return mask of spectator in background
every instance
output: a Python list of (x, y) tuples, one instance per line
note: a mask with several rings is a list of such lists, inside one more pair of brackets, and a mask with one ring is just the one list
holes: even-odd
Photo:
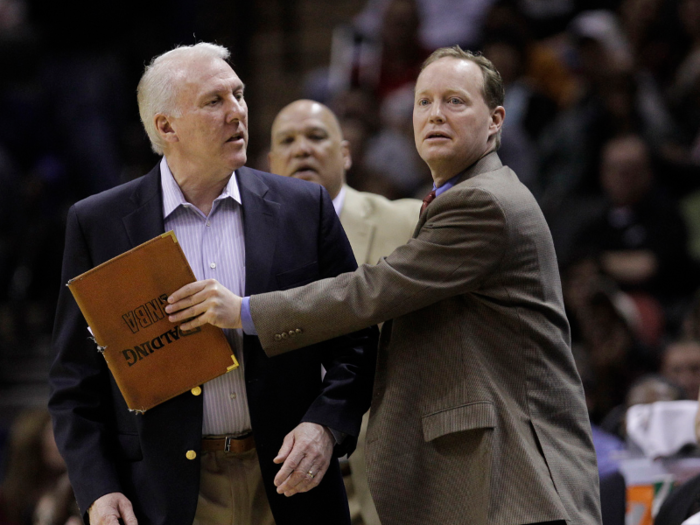
[(627, 409), (638, 404), (648, 404), (663, 401), (678, 401), (684, 399), (685, 394), (680, 386), (657, 374), (648, 374), (641, 377), (631, 386), (627, 395), (625, 404)]
[[(550, 41), (539, 40), (534, 37), (532, 20), (525, 16), (521, 8), (522, 4), (519, 0), (499, 0), (491, 7), (484, 21), (484, 43), (488, 43), (499, 35), (507, 35), (523, 42), (523, 50), (526, 56), (525, 63), (520, 66), (525, 68), (525, 75), (536, 91), (543, 94), (556, 103), (558, 109), (564, 109), (574, 103), (579, 94), (576, 79), (564, 60), (566, 53), (562, 53), (560, 49)], [(542, 118), (552, 118), (551, 114)]]
[[(563, 200), (576, 193), (577, 198), (582, 191), (588, 193), (596, 192), (595, 177), (598, 155), (601, 145), (610, 135), (614, 134), (633, 117), (610, 111), (611, 93), (611, 80), (621, 76), (629, 68), (629, 56), (624, 51), (624, 42), (616, 19), (612, 13), (601, 11), (597, 17), (574, 18), (568, 29), (567, 35), (571, 43), (571, 53), (577, 62), (573, 70), (576, 74), (576, 100), (558, 114), (554, 121), (544, 132), (538, 145), (542, 159), (538, 197), (545, 213), (551, 215), (557, 211)], [(633, 105), (628, 103), (623, 107), (629, 114)]]
[(350, 154), (352, 161), (350, 168), (346, 170), (346, 180), (352, 187), (361, 191), (369, 191), (384, 194), (384, 187), (376, 185), (378, 181), (372, 178), (371, 170), (366, 167), (365, 157), (369, 141), (380, 131), (379, 105), (372, 92), (367, 89), (351, 88), (336, 95), (329, 103), (339, 122), (343, 136), (348, 140)]
[(556, 103), (540, 92), (530, 78), (526, 77), (529, 48), (526, 39), (516, 32), (504, 32), (488, 35), (484, 47), (484, 53), (494, 64), (500, 72), (504, 82), (505, 94), (504, 106), (508, 115), (504, 123), (502, 134), (502, 145), (499, 153), (504, 163), (517, 172), (520, 180), (534, 192), (538, 193), (537, 180), (539, 168), (539, 154), (536, 144), (542, 130), (551, 121), (557, 110)]
[(372, 90), (378, 101), (382, 100), (392, 92), (414, 82), (419, 73), (422, 62), (429, 54), (429, 50), (422, 46), (419, 36), (419, 30), (421, 21), (415, 0), (389, 0), (382, 12), (381, 25), (376, 38), (360, 38), (354, 43), (355, 49), (350, 82), (352, 87), (358, 86)]
[(380, 196), (355, 190), (346, 184), (345, 174), (352, 164), (349, 142), (344, 139), (338, 120), (328, 107), (310, 100), (297, 100), (283, 108), (275, 118), (271, 131), (271, 147), (269, 158), (271, 171), (279, 175), (289, 176), (318, 183), (324, 186), (333, 200), (336, 211), (345, 230), (358, 263), (376, 264), (378, 260), (409, 240), (418, 220), (421, 202), (415, 199), (405, 199), (390, 201)]
[(608, 414), (600, 426), (606, 431), (616, 435), (622, 439), (626, 439), (626, 413), (629, 408), (638, 404), (649, 404), (661, 401), (677, 401), (685, 399), (685, 394), (682, 388), (659, 374), (649, 373), (638, 378), (629, 388), (623, 404), (617, 407)]
[(666, 198), (656, 185), (648, 147), (640, 137), (633, 134), (611, 139), (603, 148), (600, 172), (600, 181), (606, 200), (606, 205), (603, 211), (585, 227), (577, 237), (576, 244), (586, 247), (598, 256), (603, 272), (611, 277), (620, 288), (636, 297), (642, 297), (646, 305), (658, 300), (673, 327), (679, 322), (675, 311), (679, 301), (685, 300), (689, 290), (694, 289), (697, 282), (687, 247), (688, 241), (687, 229), (675, 202)]
[(593, 261), (585, 259), (565, 269), (563, 280), (563, 287), (568, 316), (573, 326), (573, 346), (579, 358), (579, 363), (585, 363), (586, 395), (591, 420), (597, 424), (614, 408), (623, 403), (629, 387), (636, 378), (655, 369), (653, 355), (647, 347), (640, 342), (636, 314), (631, 300), (598, 272)]
[[(422, 46), (427, 49), (435, 49), (439, 47), (459, 44), (465, 47), (475, 47), (480, 43), (484, 19), (489, 8), (496, 0), (415, 0), (421, 24), (419, 31), (419, 37)], [(354, 23), (360, 33), (369, 38), (379, 34), (382, 21), (387, 10), (392, 0), (368, 0), (364, 9), (355, 19)]]
[(697, 400), (700, 393), (700, 341), (696, 340), (678, 340), (666, 346), (661, 356), (661, 362), (660, 373), (670, 381), (680, 386), (685, 390), (685, 399)]
[(16, 417), (11, 427), (6, 454), (6, 463), (3, 482), (0, 488), (0, 525), (63, 525), (73, 516), (77, 516), (77, 509), (67, 477), (65, 464), (59, 453), (55, 443), (49, 414), (46, 409), (27, 409)]
[(393, 199), (416, 195), (424, 195), (432, 188), (432, 180), (428, 171), (416, 151), (413, 136), (412, 115), (414, 100), (414, 85), (410, 84), (393, 92), (382, 101), (380, 112), (382, 126), (377, 134), (370, 138), (367, 143), (364, 165), (375, 192)]
[(700, 340), (700, 290), (695, 292), (692, 300), (686, 311), (682, 321), (681, 332), (681, 337), (685, 339), (696, 340)]
[(540, 174), (542, 189), (541, 201), (545, 211), (551, 215), (557, 212), (563, 214), (556, 219), (566, 221), (570, 214), (569, 202), (562, 204), (562, 198), (579, 198), (582, 193), (598, 195), (600, 191), (596, 177), (602, 146), (613, 137), (625, 134), (640, 134), (650, 146), (655, 154), (660, 154), (666, 146), (673, 143), (676, 128), (658, 90), (634, 69), (634, 57), (616, 15), (609, 10), (581, 12), (571, 23), (568, 31), (573, 45), (572, 51), (576, 59), (580, 93), (578, 101), (567, 110), (561, 113), (543, 136), (540, 144), (543, 168)]
[(700, 164), (700, 3), (696, 0), (681, 0), (678, 4), (677, 10), (679, 19), (684, 33), (689, 40), (688, 48), (673, 76), (671, 85), (668, 90), (669, 101), (676, 120), (680, 128), (685, 149), (681, 154), (680, 164), (684, 162), (692, 167), (691, 179), (692, 189), (697, 188), (697, 175)]

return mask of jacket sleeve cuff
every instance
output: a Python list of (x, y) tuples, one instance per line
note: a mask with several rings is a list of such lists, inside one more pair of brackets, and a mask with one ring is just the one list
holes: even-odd
[(250, 304), (249, 306), (250, 297), (245, 297), (242, 299), (241, 312), (241, 321), (243, 330), (245, 334), (250, 335), (258, 335), (253, 322), (250, 310)]

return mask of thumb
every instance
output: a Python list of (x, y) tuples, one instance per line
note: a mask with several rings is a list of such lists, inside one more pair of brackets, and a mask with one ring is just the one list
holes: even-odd
[(293, 448), (294, 442), (294, 437), (293, 432), (286, 435), (285, 437), (282, 446), (279, 451), (277, 456), (274, 458), (273, 462), (277, 464), (284, 462), (289, 455)]

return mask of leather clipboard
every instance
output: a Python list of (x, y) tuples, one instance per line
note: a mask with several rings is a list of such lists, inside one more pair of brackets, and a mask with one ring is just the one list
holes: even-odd
[(173, 231), (169, 231), (93, 268), (71, 280), (67, 283), (112, 374), (130, 410), (142, 413), (157, 405), (236, 368), (238, 363), (222, 330), (210, 324), (185, 332), (176, 324), (170, 322), (164, 310), (168, 296), (183, 286), (196, 280), (182, 249)]

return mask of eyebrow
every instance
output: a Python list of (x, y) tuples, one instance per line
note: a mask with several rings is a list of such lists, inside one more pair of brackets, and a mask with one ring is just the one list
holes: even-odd
[[(221, 88), (215, 88), (203, 94), (201, 98), (204, 99), (217, 95), (224, 89)], [(235, 92), (240, 91), (245, 91), (245, 85), (243, 82), (239, 82), (241, 83), (239, 84), (234, 85), (234, 89), (231, 91)], [(228, 91), (227, 88), (226, 91)]]
[[(319, 126), (313, 126), (309, 128), (303, 128), (301, 131), (304, 133), (309, 132), (322, 132), (329, 136), (329, 131), (323, 127)], [(274, 134), (274, 138), (278, 138), (286, 136), (297, 131), (297, 129), (289, 130), (291, 129), (283, 129), (278, 131)]]
[[(456, 94), (468, 95), (468, 91), (460, 87), (455, 88), (451, 88), (444, 90), (443, 94), (451, 95)], [(431, 92), (433, 90), (429, 87), (423, 89), (419, 91), (414, 91), (414, 95), (418, 95), (423, 94), (427, 92)]]

